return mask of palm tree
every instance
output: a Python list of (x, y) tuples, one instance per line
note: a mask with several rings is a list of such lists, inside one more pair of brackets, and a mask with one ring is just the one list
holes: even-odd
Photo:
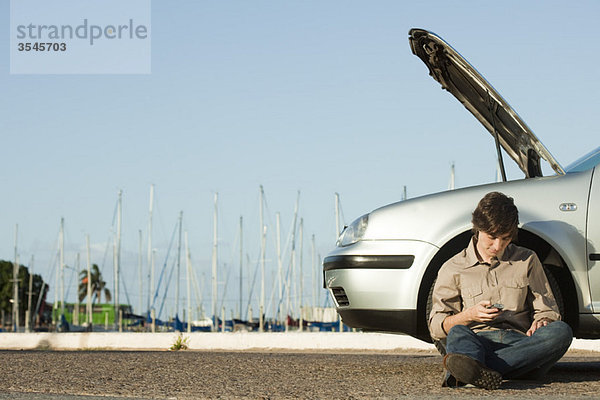
[[(91, 291), (94, 296), (92, 302), (100, 301), (103, 292), (104, 293), (105, 301), (110, 302), (112, 298), (110, 291), (106, 286), (106, 282), (103, 280), (97, 264), (93, 264), (91, 271)], [(87, 270), (80, 271), (79, 292), (79, 300), (82, 301), (87, 295), (87, 283), (88, 281)]]

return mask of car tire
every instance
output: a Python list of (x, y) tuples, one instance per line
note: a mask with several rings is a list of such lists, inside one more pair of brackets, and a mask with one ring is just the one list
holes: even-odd
[(556, 302), (561, 316), (563, 321), (565, 320), (565, 308), (564, 301), (560, 287), (554, 275), (551, 271), (551, 267), (544, 265), (543, 268)]
[[(426, 313), (425, 317), (425, 321), (427, 321), (427, 327), (429, 322), (429, 315), (430, 315), (433, 303), (432, 302), (433, 291), (437, 279), (436, 277), (431, 284), (429, 289), (427, 303), (425, 313)], [(432, 338), (432, 341), (436, 348), (440, 353), (443, 357), (446, 353), (445, 346), (445, 340), (442, 341), (436, 340)]]
[[(543, 268), (558, 307), (563, 320), (565, 319), (564, 313), (565, 309), (563, 297), (561, 292), (560, 287), (556, 279), (551, 271), (549, 266), (544, 265)], [(427, 302), (425, 319), (428, 323), (432, 306), (432, 302), (433, 290), (435, 286), (436, 279), (434, 279), (429, 289), (428, 298)], [(432, 338), (432, 341), (436, 348), (442, 356), (446, 355), (445, 340), (440, 341)]]

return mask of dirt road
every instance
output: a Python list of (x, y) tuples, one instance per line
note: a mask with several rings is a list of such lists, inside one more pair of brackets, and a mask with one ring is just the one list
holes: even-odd
[(237, 352), (216, 352), (186, 351), (174, 352), (58, 351), (0, 351), (0, 399), (15, 398), (34, 398), (29, 393), (45, 393), (48, 398), (60, 398), (53, 395), (109, 396), (113, 397), (177, 399), (208, 398), (232, 399), (241, 398), (264, 399), (358, 399), (414, 397), (435, 399), (440, 398), (479, 396), (538, 397), (559, 396), (571, 398), (597, 396), (600, 392), (600, 353), (570, 351), (550, 372), (546, 380), (539, 382), (505, 381), (498, 391), (487, 391), (475, 388), (448, 389), (440, 387), (442, 372), (440, 355), (432, 352), (405, 353), (397, 352), (375, 353)]

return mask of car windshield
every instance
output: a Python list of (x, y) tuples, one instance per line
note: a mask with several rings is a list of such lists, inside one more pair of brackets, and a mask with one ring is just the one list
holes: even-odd
[(578, 159), (565, 168), (565, 171), (568, 173), (585, 171), (593, 168), (600, 163), (600, 146), (594, 150), (590, 152), (582, 157)]

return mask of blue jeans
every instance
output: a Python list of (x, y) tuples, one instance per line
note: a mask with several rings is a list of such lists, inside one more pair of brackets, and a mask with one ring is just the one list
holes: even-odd
[(536, 330), (532, 336), (527, 336), (521, 332), (513, 330), (498, 330), (482, 331), (475, 333), (465, 325), (455, 325), (448, 334), (446, 344), (447, 353), (454, 353), (463, 354), (477, 360), (486, 366), (502, 374), (505, 379), (512, 379), (522, 377), (534, 379), (541, 377), (567, 352), (572, 340), (572, 331), (569, 325), (562, 321), (555, 321)]

